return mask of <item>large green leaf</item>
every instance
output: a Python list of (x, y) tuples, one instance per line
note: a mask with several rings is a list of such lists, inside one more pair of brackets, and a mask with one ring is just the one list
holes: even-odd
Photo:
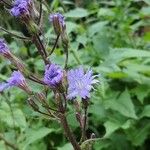
[(150, 105), (146, 105), (148, 106), (145, 106), (141, 114), (140, 113), (140, 117), (150, 117)]
[(89, 15), (88, 11), (85, 9), (81, 8), (77, 8), (73, 10), (71, 10), (65, 14), (66, 17), (79, 18), (85, 17)]
[(114, 98), (106, 101), (105, 103), (107, 108), (109, 108), (113, 110), (117, 111), (124, 116), (131, 118), (137, 119), (137, 117), (135, 113), (135, 109), (131, 99), (130, 96), (130, 95), (127, 89), (119, 96), (119, 98), (114, 99), (116, 98)]
[(107, 121), (104, 123), (104, 125), (106, 129), (106, 133), (104, 137), (106, 137), (104, 138), (108, 137), (114, 132), (118, 129), (120, 128), (124, 129), (128, 129), (129, 128), (131, 124), (131, 120), (126, 120), (128, 121), (123, 122), (119, 120), (112, 119)]
[(26, 139), (22, 144), (22, 148), (23, 150), (27, 150), (27, 147), (31, 144), (37, 141), (38, 140), (42, 139), (44, 137), (50, 133), (54, 131), (54, 129), (50, 128), (42, 127), (36, 130), (29, 129), (26, 134)]
[(150, 52), (148, 51), (135, 49), (127, 48), (118, 48), (114, 49), (111, 49), (109, 54), (108, 57), (106, 57), (104, 64), (106, 65), (110, 65), (115, 64), (126, 59), (131, 58), (139, 58), (146, 57), (150, 57)]
[(18, 108), (14, 108), (14, 110), (11, 106), (10, 108), (9, 106), (6, 102), (2, 102), (1, 104), (0, 113), (0, 119), (1, 121), (6, 123), (9, 127), (18, 127), (22, 130), (24, 130), (27, 126), (26, 120), (24, 115), (22, 111)]
[(137, 128), (133, 127), (130, 129), (126, 131), (127, 137), (133, 144), (134, 145), (138, 146), (142, 144), (145, 140), (149, 134), (150, 132), (149, 133), (150, 129), (150, 125), (148, 121), (146, 124), (146, 121), (144, 125)]

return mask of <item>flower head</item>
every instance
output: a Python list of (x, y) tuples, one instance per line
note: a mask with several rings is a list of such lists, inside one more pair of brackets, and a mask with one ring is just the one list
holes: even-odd
[(44, 80), (44, 82), (48, 85), (52, 87), (56, 87), (61, 81), (63, 77), (63, 71), (58, 65), (52, 64), (51, 65), (47, 65), (45, 69)]
[(10, 86), (19, 86), (25, 83), (25, 79), (23, 75), (22, 75), (20, 71), (14, 71), (11, 76), (7, 81), (8, 82)]
[(11, 76), (7, 81), (6, 83), (1, 83), (0, 86), (0, 92), (1, 92), (7, 88), (11, 87), (16, 86), (22, 89), (28, 93), (31, 94), (31, 92), (27, 85), (27, 84), (24, 77), (21, 73), (20, 71), (14, 71)]
[(79, 68), (74, 70), (73, 69), (69, 71), (67, 75), (69, 87), (68, 88), (68, 99), (72, 99), (77, 97), (78, 96), (84, 99), (89, 98), (90, 96), (90, 92), (93, 87), (93, 83), (94, 84), (98, 82), (95, 78), (97, 76), (93, 76), (93, 74), (92, 70), (89, 70), (85, 73), (82, 67)]
[(31, 2), (31, 0), (16, 0), (14, 3), (14, 4), (11, 10), (11, 14), (16, 17), (18, 17), (24, 15), (29, 14), (29, 9)]
[(58, 13), (53, 13), (55, 14), (50, 14), (49, 19), (51, 23), (52, 21), (54, 28), (54, 29), (56, 33), (57, 34), (61, 34), (63, 30), (64, 32), (65, 28), (66, 24), (65, 26), (64, 16), (62, 14)]
[(7, 45), (3, 39), (0, 39), (0, 54), (5, 54), (9, 53), (9, 49)]

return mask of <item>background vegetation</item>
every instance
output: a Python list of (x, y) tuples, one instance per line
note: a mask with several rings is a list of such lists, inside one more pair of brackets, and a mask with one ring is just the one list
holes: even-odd
[[(47, 0), (48, 7), (53, 12), (59, 11), (63, 13), (66, 18), (67, 30), (70, 39), (69, 58), (69, 68), (83, 65), (87, 68), (91, 67), (95, 72), (101, 74), (100, 83), (92, 94), (89, 110), (89, 123), (87, 133), (89, 135), (94, 132), (97, 138), (103, 138), (95, 140), (93, 150), (148, 150), (150, 146), (150, 87), (150, 0), (61, 0)], [(26, 104), (27, 95), (17, 88), (13, 88), (0, 95), (0, 150), (7, 150), (12, 149), (7, 146), (2, 137), (6, 140), (14, 144), (22, 150), (72, 150), (71, 146), (67, 141), (59, 124), (55, 121), (50, 120), (32, 111), (30, 107)], [(37, 51), (32, 43), (20, 40), (1, 31), (0, 36), (6, 39), (9, 44), (10, 49), (25, 62), (32, 72), (40, 73), (42, 77), (44, 65), (37, 53)], [(13, 18), (5, 8), (0, 3), (0, 22), (1, 26), (14, 33), (30, 36), (23, 25), (19, 23), (17, 19)], [(48, 12), (47, 7), (43, 4), (44, 15), (43, 24), (45, 41), (48, 45), (47, 49), (50, 50), (55, 39), (55, 35), (52, 27), (48, 20)], [(0, 80), (2, 81), (7, 79), (13, 69), (14, 69), (10, 62), (2, 57), (0, 57)], [(80, 130), (74, 116), (73, 108), (69, 104), (68, 120), (78, 139), (80, 134)], [(51, 59), (56, 63), (63, 65), (65, 60), (62, 57), (63, 52), (61, 47), (56, 49)], [(40, 91), (42, 87), (33, 85), (31, 81), (30, 84), (35, 91)], [(50, 92), (49, 97), (49, 102), (53, 103), (53, 97)], [(38, 0), (36, 3), (39, 6)]]

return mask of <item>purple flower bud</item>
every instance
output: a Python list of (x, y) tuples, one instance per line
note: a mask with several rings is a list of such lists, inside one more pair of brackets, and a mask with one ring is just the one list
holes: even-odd
[(7, 81), (8, 82), (10, 86), (18, 86), (22, 84), (24, 84), (25, 80), (24, 76), (22, 75), (20, 71), (14, 71), (11, 76)]
[(64, 19), (64, 16), (62, 14), (58, 13), (53, 13), (55, 14), (51, 14), (49, 17), (50, 22), (52, 22), (54, 27), (54, 29), (56, 33), (57, 34), (61, 34), (62, 32), (63, 31), (64, 31), (66, 27)]
[(25, 15), (29, 15), (29, 11), (31, 3), (31, 0), (16, 0), (14, 3), (13, 7), (12, 7), (11, 11), (10, 11), (13, 16), (18, 17)]
[(99, 81), (94, 78), (97, 76), (93, 76), (92, 70), (88, 70), (85, 74), (83, 69), (81, 66), (80, 68), (73, 70), (73, 69), (69, 71), (67, 75), (68, 79), (68, 83), (69, 85), (68, 90), (68, 94), (67, 98), (70, 99), (76, 98), (78, 96), (82, 98), (82, 99), (86, 99), (90, 97), (90, 91), (91, 91), (93, 87), (92, 85), (98, 82)]
[(46, 65), (44, 77), (44, 82), (51, 87), (56, 87), (61, 81), (63, 77), (63, 71), (58, 65), (52, 64), (50, 65)]
[(11, 87), (16, 86), (22, 89), (28, 93), (29, 94), (31, 94), (32, 93), (30, 89), (28, 87), (24, 77), (20, 71), (14, 71), (9, 79), (8, 79), (6, 83), (4, 83), (0, 84), (0, 92), (1, 92), (7, 88)]
[(8, 82), (10, 87), (15, 86), (16, 86), (27, 92), (29, 94), (31, 94), (31, 91), (28, 86), (24, 77), (20, 71), (14, 71), (11, 76), (7, 81)]
[(9, 53), (9, 49), (7, 45), (3, 39), (0, 39), (0, 54), (5, 54)]

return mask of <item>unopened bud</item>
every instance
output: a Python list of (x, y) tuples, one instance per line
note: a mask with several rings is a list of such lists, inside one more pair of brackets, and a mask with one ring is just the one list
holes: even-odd
[(34, 111), (38, 111), (39, 109), (38, 105), (36, 104), (32, 98), (28, 98), (28, 101), (27, 99), (28, 104), (32, 107)]
[(36, 93), (35, 95), (42, 104), (44, 104), (46, 99), (45, 95), (42, 93)]
[(64, 31), (66, 27), (64, 19), (64, 16), (62, 14), (58, 13), (53, 13), (55, 14), (51, 14), (49, 18), (50, 22), (54, 23), (53, 24), (54, 29), (57, 35), (59, 35)]

